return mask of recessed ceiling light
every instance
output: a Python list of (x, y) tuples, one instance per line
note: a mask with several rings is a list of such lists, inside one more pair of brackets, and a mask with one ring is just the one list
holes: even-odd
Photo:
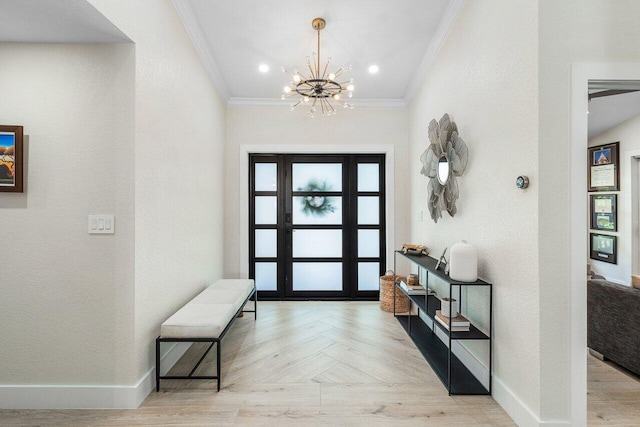
[(371, 65), (368, 69), (369, 72), (373, 74), (377, 73), (379, 71), (379, 67), (376, 65)]
[(259, 67), (259, 71), (263, 73), (265, 73), (269, 71), (269, 66), (266, 64), (261, 64)]

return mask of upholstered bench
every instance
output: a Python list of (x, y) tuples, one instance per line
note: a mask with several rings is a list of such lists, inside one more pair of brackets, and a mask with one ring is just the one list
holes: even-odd
[[(253, 297), (254, 303), (254, 310), (246, 310), (246, 312), (253, 312), (257, 320), (257, 294), (254, 279), (221, 279), (208, 287), (166, 320), (161, 326), (160, 336), (156, 340), (156, 388), (159, 392), (161, 379), (217, 379), (217, 390), (220, 391), (221, 375), (221, 341), (233, 322), (244, 309), (247, 302)], [(160, 342), (209, 342), (210, 344), (198, 362), (187, 376), (167, 375), (160, 375)], [(193, 375), (196, 370), (214, 345), (217, 344), (217, 376), (199, 376)]]

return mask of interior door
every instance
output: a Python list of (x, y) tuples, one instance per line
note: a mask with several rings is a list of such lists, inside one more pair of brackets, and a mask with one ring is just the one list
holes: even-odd
[(277, 155), (251, 155), (250, 198), (250, 275), (255, 279), (261, 298), (296, 299), (335, 299), (378, 298), (378, 278), (383, 272), (385, 263), (384, 214), (384, 155)]

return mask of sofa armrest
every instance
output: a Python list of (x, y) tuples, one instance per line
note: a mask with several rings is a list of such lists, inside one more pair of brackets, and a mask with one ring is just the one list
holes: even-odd
[(587, 343), (589, 347), (600, 353), (605, 357), (640, 375), (640, 290), (603, 280), (587, 280)]

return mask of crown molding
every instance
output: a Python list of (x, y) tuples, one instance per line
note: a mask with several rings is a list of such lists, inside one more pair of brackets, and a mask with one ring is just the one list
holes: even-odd
[(222, 76), (214, 59), (196, 18), (191, 8), (186, 0), (171, 0), (180, 17), (186, 30), (192, 41), (199, 55), (206, 70), (224, 102), (228, 104), (230, 97), (229, 88)]
[[(228, 100), (227, 105), (230, 107), (264, 107), (287, 108), (290, 104), (280, 99), (264, 98), (243, 98), (233, 97)], [(356, 109), (371, 109), (375, 108), (394, 109), (406, 109), (407, 105), (403, 99), (358, 99), (349, 101), (354, 104)]]
[(432, 41), (426, 51), (420, 64), (416, 69), (415, 73), (405, 92), (403, 99), (405, 104), (409, 106), (429, 71), (446, 39), (448, 34), (451, 29), (464, 5), (466, 0), (450, 0), (447, 8), (437, 28)]

